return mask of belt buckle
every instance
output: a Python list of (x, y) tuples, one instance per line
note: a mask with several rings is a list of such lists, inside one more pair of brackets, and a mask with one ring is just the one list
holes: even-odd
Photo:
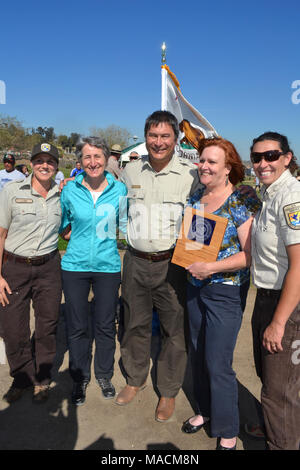
[(31, 264), (31, 260), (28, 256), (26, 259), (26, 262), (27, 264)]
[(148, 253), (147, 252), (146, 258), (147, 260), (152, 261), (152, 254)]

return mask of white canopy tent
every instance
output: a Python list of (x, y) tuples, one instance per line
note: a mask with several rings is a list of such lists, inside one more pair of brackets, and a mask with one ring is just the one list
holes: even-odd
[(121, 165), (130, 161), (129, 156), (132, 151), (137, 152), (140, 156), (145, 155), (148, 153), (146, 147), (145, 142), (140, 142), (124, 149), (122, 152), (120, 160), (121, 160)]

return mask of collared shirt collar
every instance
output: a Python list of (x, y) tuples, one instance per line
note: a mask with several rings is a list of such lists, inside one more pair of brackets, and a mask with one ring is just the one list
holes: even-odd
[[(165, 173), (172, 172), (176, 173), (181, 174), (182, 169), (179, 163), (178, 157), (174, 153), (172, 157), (172, 158), (164, 168), (157, 173)], [(142, 170), (149, 168), (153, 171), (155, 172), (155, 171), (150, 162), (150, 159), (148, 154), (147, 156), (143, 157), (142, 163)]]
[[(32, 194), (35, 194), (40, 195), (33, 189), (32, 184), (33, 173), (31, 173), (22, 183), (20, 187), (20, 189), (25, 190), (27, 189), (28, 190), (30, 189)], [(56, 193), (59, 192), (59, 188), (57, 184), (55, 183), (53, 179), (52, 178), (50, 188), (48, 192), (48, 196)]]
[(290, 178), (294, 178), (293, 177), (288, 169), (282, 173), (280, 177), (269, 186), (267, 188), (264, 184), (261, 190), (261, 194), (263, 199), (265, 199), (269, 197), (272, 197), (280, 188), (282, 184), (283, 183)]

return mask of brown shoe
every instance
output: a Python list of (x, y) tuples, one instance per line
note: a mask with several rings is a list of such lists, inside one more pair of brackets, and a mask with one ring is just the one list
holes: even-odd
[(20, 399), (27, 389), (28, 388), (19, 388), (12, 386), (11, 386), (7, 392), (3, 395), (3, 400), (10, 404)]
[(134, 386), (126, 385), (123, 389), (118, 395), (115, 401), (115, 403), (122, 406), (125, 405), (129, 404), (134, 398), (139, 391), (143, 390), (146, 386), (146, 384), (142, 385), (144, 386), (138, 387)]
[(34, 403), (41, 403), (45, 402), (48, 398), (49, 394), (49, 385), (35, 385), (34, 388), (33, 394), (33, 398), (32, 398)]
[(156, 421), (161, 422), (165, 422), (170, 419), (174, 411), (175, 407), (175, 398), (161, 397), (158, 404), (156, 411), (155, 417)]

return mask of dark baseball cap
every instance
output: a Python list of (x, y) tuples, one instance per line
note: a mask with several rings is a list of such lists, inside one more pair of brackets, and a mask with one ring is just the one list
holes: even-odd
[(47, 143), (39, 143), (34, 146), (32, 150), (31, 156), (31, 160), (37, 155), (42, 154), (46, 154), (50, 155), (55, 159), (58, 164), (59, 162), (59, 153), (57, 148), (51, 144)]
[(3, 159), (3, 163), (7, 162), (10, 163), (14, 164), (15, 162), (15, 157), (11, 154), (6, 154)]

